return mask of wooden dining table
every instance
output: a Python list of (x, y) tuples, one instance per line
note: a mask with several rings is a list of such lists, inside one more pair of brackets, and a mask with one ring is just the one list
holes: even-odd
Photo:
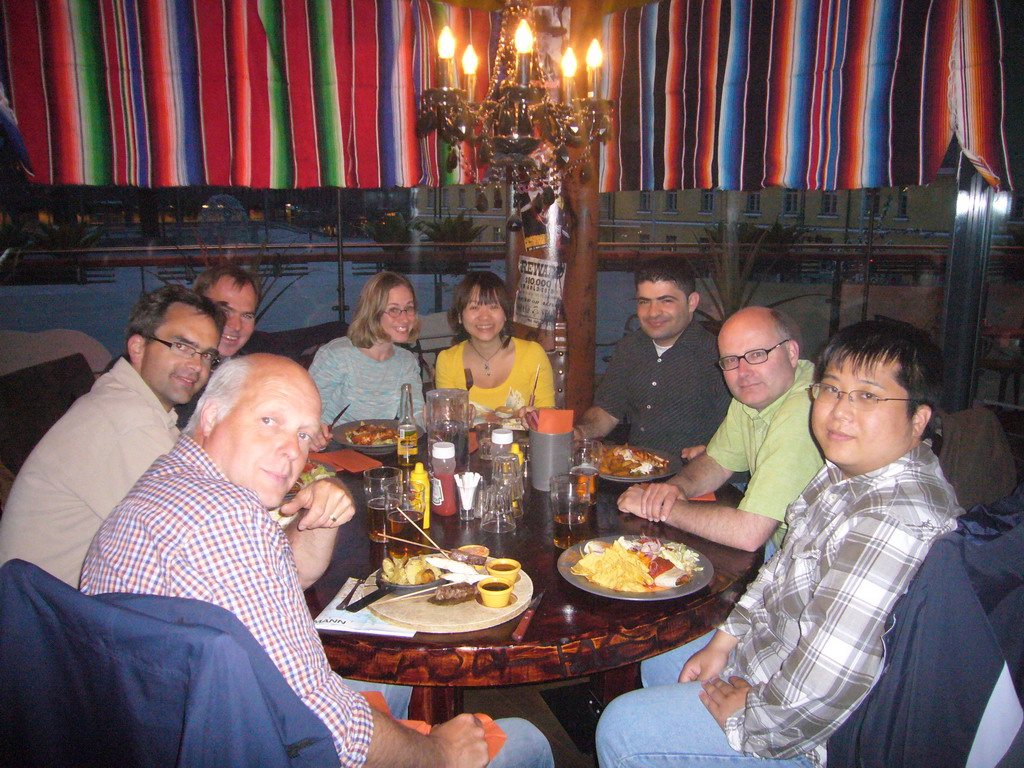
[[(548, 494), (531, 489), (528, 478), (522, 513), (514, 532), (497, 534), (481, 530), (480, 521), (462, 522), (457, 517), (432, 516), (428, 534), (444, 548), (477, 543), (489, 548), (491, 556), (516, 558), (533, 581), (534, 594), (545, 593), (524, 637), (519, 643), (510, 639), (520, 617), (486, 629), (452, 634), (418, 633), (410, 638), (327, 631), (319, 632), (330, 664), (338, 674), (361, 680), (414, 686), (409, 717), (432, 723), (443, 722), (461, 711), (463, 688), (537, 683), (589, 676), (593, 692), (605, 702), (637, 686), (639, 661), (679, 646), (713, 629), (724, 619), (762, 563), (762, 551), (750, 553), (714, 543), (664, 524), (654, 523), (617, 511), (616, 500), (627, 484), (600, 479), (591, 514), (589, 537), (625, 534), (647, 534), (685, 543), (709, 558), (715, 570), (711, 583), (692, 594), (667, 600), (625, 600), (596, 595), (569, 583), (556, 569), (561, 549), (555, 548)], [(385, 554), (383, 545), (369, 541), (361, 477), (343, 472), (339, 475), (352, 492), (356, 507), (355, 518), (340, 528), (331, 564), (321, 579), (306, 591), (307, 602), (314, 618), (334, 598), (350, 576), (365, 577), (378, 568)], [(719, 492), (735, 504), (740, 494), (729, 485)], [(481, 461), (479, 468), (485, 477), (490, 467)]]

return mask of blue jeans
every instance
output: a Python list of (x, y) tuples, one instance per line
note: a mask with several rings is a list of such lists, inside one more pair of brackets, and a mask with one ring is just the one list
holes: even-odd
[(516, 718), (503, 718), (495, 721), (507, 736), (507, 741), (494, 759), (488, 764), (488, 768), (554, 768), (554, 759), (548, 740), (538, 728), (527, 720)]
[(713, 633), (709, 633), (681, 647), (643, 662), (640, 671), (645, 688), (619, 696), (606, 708), (599, 721), (596, 738), (599, 767), (604, 768), (733, 768), (810, 768), (812, 762), (806, 757), (783, 760), (757, 758), (737, 752), (729, 745), (724, 732), (699, 699), (700, 682), (677, 683), (684, 661), (707, 644)]

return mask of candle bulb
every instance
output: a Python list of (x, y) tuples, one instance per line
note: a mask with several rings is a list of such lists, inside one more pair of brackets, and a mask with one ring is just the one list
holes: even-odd
[(471, 43), (467, 47), (462, 58), (462, 65), (466, 80), (466, 88), (469, 102), (474, 102), (475, 82), (475, 76), (478, 63), (478, 58)]
[(571, 104), (574, 97), (575, 78), (578, 66), (577, 59), (571, 46), (569, 46), (563, 56), (561, 65), (562, 71), (562, 99), (564, 104)]
[(586, 61), (588, 72), (589, 89), (588, 98), (592, 99), (596, 97), (599, 71), (603, 61), (603, 54), (596, 37), (591, 43), (588, 49), (586, 57)]
[(456, 85), (454, 84), (454, 70), (453, 63), (455, 47), (455, 41), (450, 27), (446, 25), (442, 30), (439, 36), (438, 43), (438, 48), (439, 68), (438, 72), (439, 84), (442, 88)]
[(533, 35), (528, 23), (524, 18), (517, 27), (514, 38), (515, 45), (518, 55), (517, 68), (519, 85), (525, 87), (529, 85), (531, 73), (531, 57), (533, 46)]

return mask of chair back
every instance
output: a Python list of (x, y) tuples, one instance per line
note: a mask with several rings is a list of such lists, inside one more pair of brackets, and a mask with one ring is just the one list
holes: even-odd
[(1004, 430), (996, 416), (988, 408), (977, 407), (940, 416), (941, 435), (933, 443), (945, 477), (955, 489), (958, 503), (967, 510), (978, 504), (990, 504), (1009, 495), (1017, 485), (1016, 464)]
[(328, 728), (294, 693), (262, 647), (234, 615), (218, 606), (189, 599), (125, 594), (86, 596), (33, 565), (14, 559), (0, 568), (0, 745), (0, 766), (300, 766), (339, 765)]
[(964, 768), (989, 768), (1022, 765), (1024, 742), (1020, 736), (1024, 713), (1020, 701), (1024, 690), (1024, 522), (1024, 487), (990, 509), (979, 506), (960, 518), (957, 530), (936, 540), (909, 589), (894, 608), (886, 635), (884, 667), (872, 690), (828, 741), (828, 768)]
[(80, 352), (69, 356), (41, 363), (0, 376), (0, 462), (16, 475), (34, 447), (54, 423), (61, 418), (79, 396), (89, 391), (96, 381), (85, 357)]

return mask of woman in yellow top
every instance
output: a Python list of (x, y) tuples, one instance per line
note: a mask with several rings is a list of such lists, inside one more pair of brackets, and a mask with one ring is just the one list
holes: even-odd
[(538, 343), (511, 337), (512, 303), (503, 280), (492, 272), (475, 272), (467, 275), (455, 289), (448, 319), (459, 343), (439, 353), (436, 366), (436, 387), (441, 388), (469, 389), (470, 400), (477, 408), (477, 416), (486, 418), (487, 412), (521, 415), (524, 408), (532, 403), (536, 407), (554, 407), (554, 392), (552, 368), (546, 352)]

